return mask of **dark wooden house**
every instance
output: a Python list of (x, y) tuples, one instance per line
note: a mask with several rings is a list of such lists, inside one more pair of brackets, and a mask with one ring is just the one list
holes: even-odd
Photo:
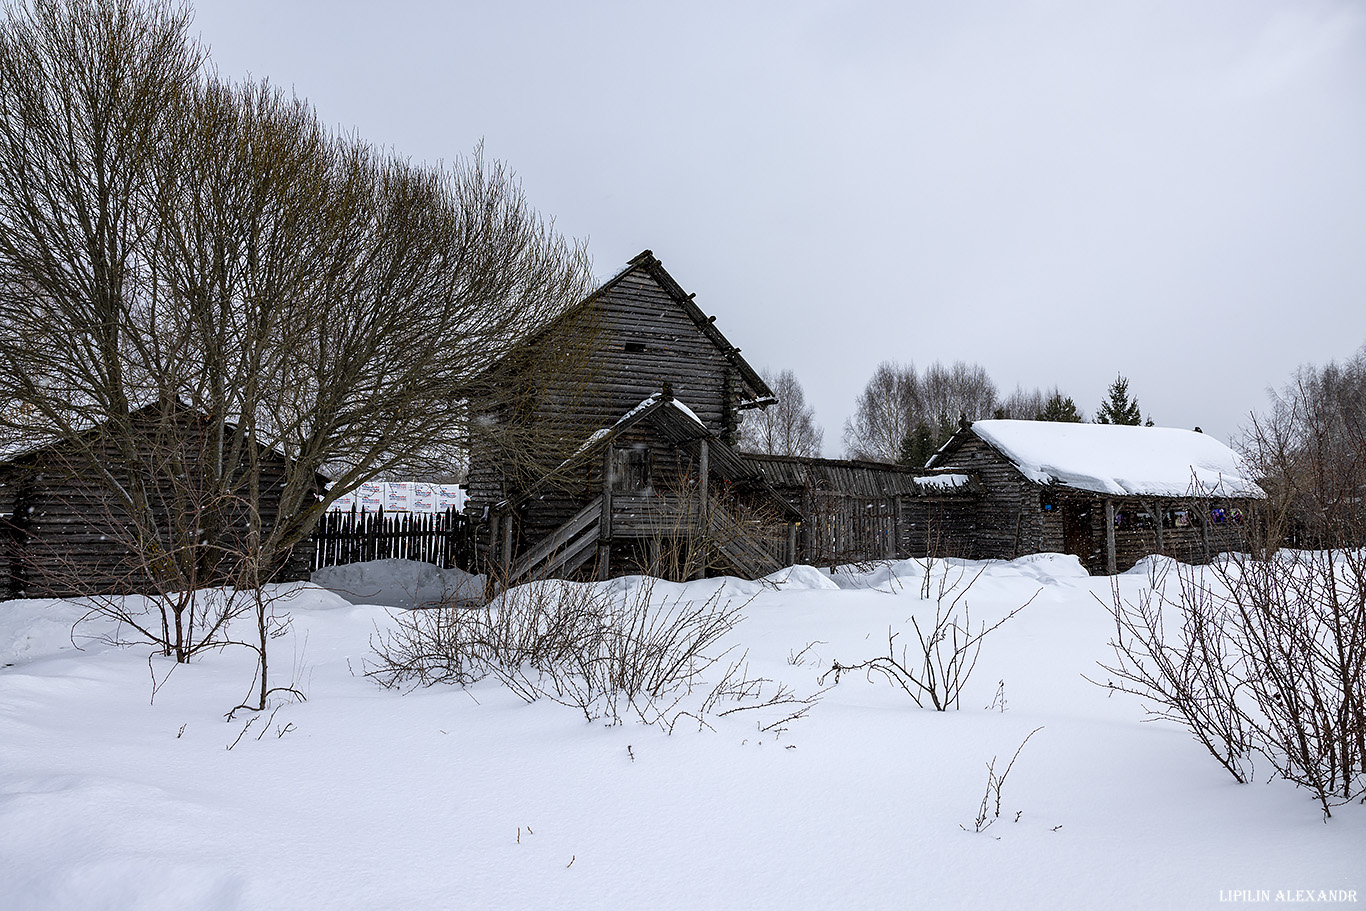
[(1143, 556), (1161, 553), (1189, 563), (1203, 563), (1221, 551), (1247, 549), (1250, 512), (1265, 496), (1238, 455), (1217, 440), (1199, 432), (1168, 428), (1028, 421), (989, 420), (975, 422), (959, 430), (929, 461), (926, 468), (972, 474), (981, 487), (974, 504), (966, 556), (977, 559), (1008, 559), (1034, 552), (1074, 553), (1092, 573), (1114, 573), (1131, 567)]
[[(100, 426), (86, 431), (80, 445), (69, 439), (16, 447), (0, 455), (0, 597), (62, 597), (156, 591), (148, 573), (155, 571), (155, 553), (184, 546), (192, 537), (207, 549), (233, 550), (223, 535), (215, 546), (199, 539), (201, 531), (194, 508), (208, 506), (192, 467), (203, 456), (204, 416), (182, 407), (168, 423), (165, 413), (154, 415), (156, 404), (133, 414), (134, 425), (146, 424), (148, 441), (161, 434), (134, 466), (124, 466), (113, 445), (103, 440)], [(132, 471), (142, 472), (163, 541), (139, 541), (104, 472), (126, 487)], [(261, 520), (267, 529), (276, 521), (286, 457), (264, 448), (260, 454), (263, 491), (258, 501)], [(307, 543), (298, 546), (274, 577), (281, 580), (308, 579), (311, 552)], [(91, 451), (99, 454), (100, 469), (89, 463)], [(227, 527), (242, 527), (240, 522), (227, 520)], [(204, 585), (223, 580), (205, 577)], [(326, 479), (317, 478), (319, 492)]]
[[(650, 252), (646, 250), (579, 304), (528, 341), (528, 351), (490, 369), (503, 372), (491, 387), (500, 394), (471, 404), (495, 441), (504, 428), (551, 458), (529, 473), (514, 464), (526, 454), (476, 442), (471, 454), (466, 512), (487, 523), (480, 542), (486, 565), (510, 581), (546, 575), (608, 575), (649, 568), (670, 553), (707, 551), (701, 569), (754, 576), (788, 563), (798, 515), (731, 446), (742, 410), (772, 403), (772, 390)], [(526, 371), (522, 367), (576, 339), (592, 343), (558, 370)]]

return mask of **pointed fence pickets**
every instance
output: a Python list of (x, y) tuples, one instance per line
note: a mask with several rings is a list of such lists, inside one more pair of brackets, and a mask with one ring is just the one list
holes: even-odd
[(452, 509), (439, 513), (360, 512), (354, 510), (328, 512), (320, 522), (311, 540), (314, 546), (312, 569), (380, 559), (403, 559), (431, 563), (439, 567), (470, 570), (474, 562), (474, 527), (470, 518)]

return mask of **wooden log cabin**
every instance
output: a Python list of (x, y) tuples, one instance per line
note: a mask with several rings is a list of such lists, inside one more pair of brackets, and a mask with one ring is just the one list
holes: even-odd
[[(147, 543), (133, 540), (134, 533), (105, 478), (82, 453), (96, 452), (117, 481), (125, 484), (130, 476), (111, 443), (101, 440), (101, 427), (88, 430), (80, 446), (68, 439), (14, 447), (0, 457), (0, 598), (77, 596), (156, 592), (157, 584), (148, 575), (156, 560)], [(159, 434), (162, 441), (146, 453), (135, 470), (154, 473), (148, 489), (164, 539), (151, 545), (164, 550), (181, 546), (195, 534), (202, 516), (185, 513), (186, 503), (203, 501), (192, 466), (203, 456), (204, 415), (180, 407), (169, 421), (154, 404), (133, 414), (134, 427), (142, 425), (149, 440)], [(285, 456), (262, 448), (260, 516), (265, 528), (270, 528), (279, 516), (279, 493), (285, 473)], [(308, 579), (311, 560), (311, 542), (297, 545), (273, 578), (278, 582)], [(202, 541), (209, 549), (239, 552), (246, 545), (227, 534), (215, 543)], [(185, 475), (169, 469), (171, 462), (190, 467)], [(317, 476), (317, 492), (322, 491), (327, 479)], [(217, 584), (222, 578), (204, 578), (204, 584)], [(224, 525), (239, 528), (241, 523), (228, 520)]]
[(967, 556), (977, 559), (1010, 559), (1037, 551), (1076, 554), (1089, 572), (1111, 574), (1131, 568), (1142, 556), (1163, 554), (1188, 563), (1206, 563), (1218, 552), (1248, 549), (1251, 510), (1266, 496), (1237, 454), (1217, 440), (1199, 432), (1168, 428), (1030, 421), (986, 420), (964, 425), (927, 463), (928, 469), (969, 473), (980, 483)]
[[(732, 446), (741, 410), (773, 403), (773, 392), (693, 300), (647, 249), (584, 300), (530, 339), (524, 351), (491, 369), (495, 380), (481, 385), (493, 392), (470, 404), (487, 434), (472, 445), (466, 511), (485, 523), (478, 543), (485, 566), (508, 583), (550, 575), (598, 577), (656, 569), (665, 561), (688, 575), (721, 571), (755, 578), (794, 561), (797, 513)], [(536, 369), (566, 344), (592, 342), (550, 370)], [(542, 456), (539, 464), (526, 466), (528, 449)]]

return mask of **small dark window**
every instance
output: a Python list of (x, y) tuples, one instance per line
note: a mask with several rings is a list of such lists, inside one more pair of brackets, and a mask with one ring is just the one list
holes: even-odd
[(645, 343), (641, 342), (627, 342), (625, 345), (625, 351), (633, 353), (642, 353), (647, 351), (647, 347)]
[(645, 493), (651, 485), (652, 463), (652, 452), (644, 446), (638, 445), (628, 449), (613, 449), (613, 491), (625, 493)]

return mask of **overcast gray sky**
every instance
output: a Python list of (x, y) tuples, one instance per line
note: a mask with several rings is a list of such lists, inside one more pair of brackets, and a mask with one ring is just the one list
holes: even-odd
[(223, 75), (268, 77), (313, 102), (324, 120), (422, 161), (467, 155), (478, 142), (517, 171), (533, 204), (569, 235), (588, 239), (598, 275), (607, 277), (649, 247), (755, 366), (794, 370), (826, 431), (826, 454), (842, 455), (842, 425), (878, 361), (971, 361), (984, 365), (1001, 390), (1057, 384), (1091, 415), (1118, 371), (1158, 425), (1201, 427), (1227, 440), (1299, 364), (1344, 358), (1366, 342), (1366, 5), (1356, 2), (923, 2), (641, 3), (198, 0), (196, 25)]

